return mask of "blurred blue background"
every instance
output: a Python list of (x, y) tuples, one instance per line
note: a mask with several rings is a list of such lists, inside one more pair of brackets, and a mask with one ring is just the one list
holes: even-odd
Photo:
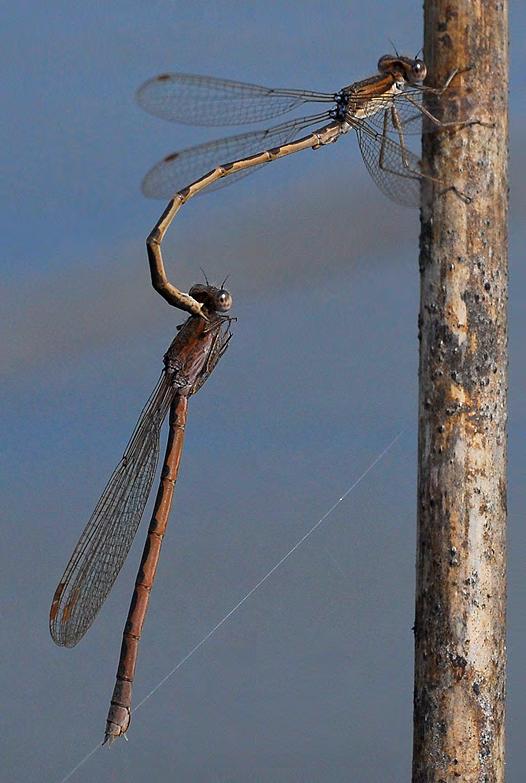
[[(238, 320), (228, 353), (202, 393), (192, 400), (182, 471), (140, 653), (134, 698), (137, 704), (311, 527), (401, 429), (401, 439), (317, 531), (134, 716), (128, 742), (97, 753), (71, 778), (76, 781), (272, 782), (409, 780), (411, 760), (417, 361), (418, 213), (388, 202), (367, 177), (352, 134), (335, 146), (281, 161), (231, 188), (192, 202), (181, 214), (165, 242), (168, 277), (185, 289), (201, 278), (200, 267), (216, 282), (228, 274)], [(1, 225), (3, 244), (2, 566), (3, 682), (2, 780), (59, 782), (102, 737), (129, 598), (142, 543), (142, 534), (93, 629), (74, 651), (55, 648), (46, 629), (49, 604), (59, 576), (160, 372), (162, 356), (182, 318), (150, 288), (144, 241), (164, 205), (143, 200), (138, 183), (151, 165), (170, 151), (214, 137), (214, 131), (171, 125), (139, 111), (133, 93), (146, 78), (170, 70), (211, 74), (244, 81), (330, 91), (375, 72), (377, 58), (392, 47), (413, 55), (421, 45), (421, 2), (206, 2), (22, 2), (6, 7), (0, 32), (2, 59)], [(518, 34), (512, 62), (510, 469), (510, 546), (508, 782), (524, 781), (525, 535), (525, 270), (522, 262), (525, 156), (518, 140), (524, 136), (525, 45)], [(512, 30), (524, 29), (525, 8), (515, 3)]]

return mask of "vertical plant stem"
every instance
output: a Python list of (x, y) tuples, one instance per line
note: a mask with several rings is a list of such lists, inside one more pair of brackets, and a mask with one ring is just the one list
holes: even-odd
[(416, 595), (413, 783), (500, 783), (504, 781), (505, 617), (506, 583), (505, 535), (506, 525), (507, 307), (507, 130), (508, 52), (507, 3), (478, 0), (425, 0), (425, 58), (432, 84), (440, 86), (454, 68), (472, 67), (456, 77), (434, 110), (448, 112), (444, 119), (479, 119), (494, 126), (478, 124), (424, 135), (423, 166), (434, 176), (471, 197), (471, 203), (432, 181), (423, 184), (420, 256), (421, 292), (420, 319), (418, 529)]

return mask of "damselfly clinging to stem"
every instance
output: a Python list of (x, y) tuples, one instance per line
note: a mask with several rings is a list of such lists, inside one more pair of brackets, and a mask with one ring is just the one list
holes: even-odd
[(124, 632), (116, 681), (107, 720), (105, 739), (109, 743), (126, 732), (131, 717), (131, 695), (140, 638), (166, 527), (182, 452), (189, 397), (198, 391), (209, 376), (226, 349), (230, 338), (231, 318), (225, 314), (231, 307), (232, 299), (226, 289), (200, 284), (192, 287), (186, 296), (202, 308), (200, 315), (193, 315), (182, 325), (164, 357), (164, 369), (160, 379), (143, 410), (123, 456), (110, 478), (57, 586), (50, 611), (50, 631), (56, 644), (72, 647), (79, 641), (90, 626), (109, 592), (124, 562), (138, 528), (150, 491), (158, 461), (160, 428), (169, 410), (169, 433), (159, 487)]
[[(251, 168), (305, 148), (317, 148), (336, 141), (351, 129), (356, 131), (363, 158), (373, 179), (390, 198), (402, 204), (416, 206), (419, 200), (419, 182), (423, 175), (418, 160), (407, 147), (404, 135), (420, 133), (422, 116), (426, 116), (432, 129), (465, 125), (459, 120), (444, 122), (422, 105), (422, 94), (441, 96), (459, 71), (453, 71), (440, 89), (422, 85), (428, 71), (422, 59), (384, 54), (378, 62), (378, 75), (354, 83), (333, 94), (291, 89), (275, 89), (201, 76), (181, 74), (165, 74), (148, 81), (138, 90), (137, 99), (140, 106), (150, 113), (165, 119), (192, 125), (224, 125), (257, 122), (288, 112), (306, 103), (332, 104), (330, 109), (297, 119), (263, 130), (254, 131), (202, 144), (167, 156), (146, 175), (142, 185), (145, 195), (156, 198), (169, 198), (182, 189), (191, 191), (187, 197), (194, 195), (194, 180), (200, 177), (198, 190), (212, 187), (220, 178), (229, 177), (228, 181), (215, 184), (215, 188), (231, 183), (235, 172), (245, 173)], [(320, 126), (306, 137), (293, 141), (302, 131), (314, 125)], [(212, 176), (202, 177), (214, 166), (225, 170)]]
[[(201, 76), (181, 74), (164, 74), (148, 81), (138, 90), (137, 101), (143, 109), (161, 118), (192, 125), (222, 125), (247, 123), (265, 120), (292, 110), (306, 103), (331, 104), (328, 109), (265, 129), (253, 131), (198, 145), (169, 155), (152, 168), (143, 181), (143, 190), (146, 196), (171, 199), (166, 209), (147, 239), (150, 262), (162, 266), (160, 246), (165, 233), (183, 203), (204, 190), (221, 187), (274, 160), (308, 148), (317, 149), (335, 142), (351, 129), (356, 132), (360, 149), (370, 175), (383, 192), (393, 200), (407, 206), (418, 206), (420, 198), (420, 181), (426, 179), (468, 201), (468, 197), (456, 189), (453, 183), (446, 183), (421, 170), (420, 160), (407, 147), (406, 134), (420, 133), (423, 119), (427, 130), (458, 128), (478, 121), (439, 117), (423, 103), (423, 95), (440, 99), (460, 71), (455, 69), (440, 88), (423, 85), (427, 72), (424, 60), (397, 55), (383, 55), (378, 62), (378, 74), (350, 85), (334, 93), (328, 93), (290, 89), (277, 89)], [(297, 136), (315, 126), (307, 135)], [(185, 308), (197, 314), (199, 309)]]

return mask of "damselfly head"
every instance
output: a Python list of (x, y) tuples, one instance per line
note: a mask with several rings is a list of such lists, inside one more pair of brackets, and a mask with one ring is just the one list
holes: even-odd
[(378, 62), (378, 69), (380, 73), (391, 74), (396, 76), (401, 75), (405, 81), (411, 84), (422, 82), (426, 77), (427, 73), (427, 69), (424, 61), (418, 58), (411, 58), (403, 56), (383, 55)]
[(231, 294), (222, 286), (219, 288), (206, 284), (196, 284), (189, 290), (189, 295), (205, 306), (208, 311), (212, 312), (225, 313), (232, 307), (233, 300)]

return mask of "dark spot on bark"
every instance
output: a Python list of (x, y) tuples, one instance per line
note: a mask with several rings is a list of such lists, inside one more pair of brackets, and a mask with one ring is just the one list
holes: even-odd
[(453, 45), (451, 37), (447, 33), (445, 34), (439, 38), (440, 43), (444, 46), (444, 48), (452, 50), (453, 46)]

